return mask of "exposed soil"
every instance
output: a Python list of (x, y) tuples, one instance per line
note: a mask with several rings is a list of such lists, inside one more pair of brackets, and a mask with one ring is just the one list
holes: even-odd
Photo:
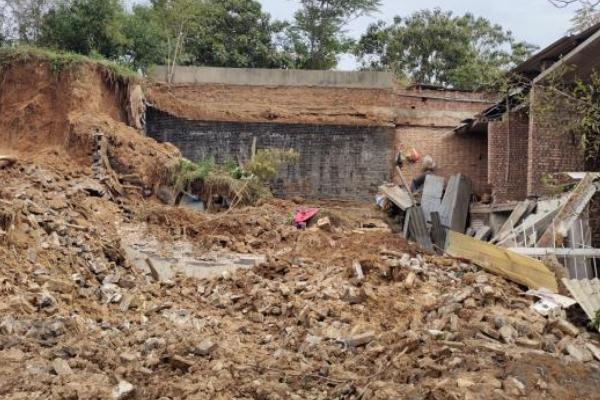
[(391, 106), (392, 98), (392, 90), (330, 88), (237, 86), (213, 84), (197, 85), (181, 85), (171, 86), (164, 84), (154, 84), (146, 88), (146, 94), (149, 102), (161, 110), (180, 117), (196, 120), (215, 121), (264, 122), (355, 125), (372, 125), (393, 126), (394, 114)]
[[(321, 215), (331, 219), (329, 227), (298, 230), (289, 223), (298, 203), (274, 199), (259, 205), (214, 214), (162, 205), (148, 192), (178, 152), (145, 138), (124, 122), (120, 97), (93, 67), (83, 67), (79, 74), (67, 73), (54, 82), (49, 68), (42, 63), (11, 68), (0, 93), (2, 153), (16, 155), (17, 162), (0, 168), (0, 398), (7, 399), (474, 399), (540, 398), (549, 399), (598, 398), (599, 365), (586, 346), (598, 344), (598, 335), (581, 326), (571, 330), (528, 309), (534, 300), (524, 294), (523, 288), (454, 259), (427, 254), (381, 226), (382, 216), (369, 205), (321, 203)], [(172, 249), (185, 244), (187, 261), (232, 253), (266, 257), (258, 265), (236, 270), (218, 270), (214, 277), (199, 279), (180, 273), (165, 278), (135, 264), (126, 251), (132, 229), (137, 242), (146, 239), (176, 258)], [(139, 179), (122, 195), (113, 195), (107, 181), (99, 182), (92, 168), (92, 137), (98, 128), (109, 138), (110, 163), (119, 177), (135, 174)], [(75, 96), (79, 101), (60, 102), (63, 96)], [(28, 73), (42, 80), (24, 82)], [(20, 82), (21, 90), (5, 87)], [(77, 88), (89, 87), (84, 97)], [(354, 267), (361, 264), (362, 276)]]

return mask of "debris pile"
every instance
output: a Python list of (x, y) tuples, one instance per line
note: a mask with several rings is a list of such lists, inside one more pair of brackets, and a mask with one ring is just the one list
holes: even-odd
[[(42, 148), (33, 153), (14, 146), (10, 162), (0, 166), (0, 389), (2, 399), (46, 398), (51, 399), (244, 399), (535, 398), (596, 398), (600, 356), (598, 334), (568, 320), (562, 309), (544, 316), (532, 308), (535, 299), (517, 285), (468, 262), (424, 251), (382, 228), (377, 212), (367, 207), (318, 203), (321, 222), (302, 230), (295, 229), (290, 217), (298, 205), (281, 199), (216, 214), (164, 205), (148, 193), (150, 164), (162, 168), (172, 153), (153, 145), (131, 156), (142, 160), (136, 170), (142, 190), (127, 190), (126, 185), (137, 186), (123, 154), (144, 142), (131, 131), (109, 132), (94, 136), (91, 128), (82, 149), (88, 157), (70, 156), (68, 147)], [(206, 258), (220, 252), (246, 254), (257, 263), (240, 269), (213, 269)], [(164, 276), (152, 260), (189, 266), (196, 256), (209, 277), (199, 279), (183, 269)], [(136, 252), (146, 255), (144, 268), (131, 256), (131, 237), (124, 232), (135, 232)], [(96, 126), (81, 114), (79, 128)], [(171, 250), (159, 255), (158, 243)]]

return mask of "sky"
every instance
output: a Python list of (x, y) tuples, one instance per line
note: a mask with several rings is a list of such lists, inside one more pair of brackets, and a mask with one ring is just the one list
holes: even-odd
[[(457, 14), (462, 14), (470, 12), (477, 16), (481, 16), (501, 25), (506, 29), (512, 31), (516, 39), (526, 41), (537, 45), (543, 48), (563, 36), (570, 27), (570, 20), (575, 10), (574, 6), (562, 9), (557, 9), (546, 0), (502, 0), (498, 1), (488, 0), (383, 0), (383, 6), (379, 14), (369, 17), (363, 17), (352, 22), (348, 29), (349, 36), (357, 38), (367, 27), (371, 23), (381, 19), (390, 22), (395, 15), (405, 16), (422, 9), (438, 7), (445, 10), (450, 10)], [(291, 19), (298, 5), (298, 0), (259, 0), (263, 5), (263, 9), (278, 19)], [(356, 61), (350, 56), (343, 56), (337, 69), (347, 70), (356, 68)]]

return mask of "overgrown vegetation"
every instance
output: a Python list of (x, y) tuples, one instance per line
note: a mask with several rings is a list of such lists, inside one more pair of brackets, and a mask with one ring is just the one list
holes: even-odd
[(0, 47), (0, 64), (5, 65), (15, 62), (27, 62), (35, 60), (47, 61), (54, 72), (58, 72), (82, 65), (86, 63), (92, 63), (100, 65), (113, 75), (117, 77), (129, 79), (138, 79), (139, 75), (134, 71), (124, 65), (108, 60), (97, 54), (86, 56), (73, 52), (54, 50), (25, 45), (11, 47)]
[(199, 196), (206, 205), (210, 208), (216, 197), (223, 199), (230, 206), (255, 204), (258, 200), (270, 197), (269, 183), (276, 178), (278, 172), (283, 165), (295, 163), (298, 159), (298, 153), (293, 150), (271, 149), (257, 150), (253, 157), (244, 165), (239, 165), (233, 161), (222, 165), (217, 165), (212, 158), (195, 163), (183, 158), (171, 173), (171, 183), (174, 193), (187, 193)]

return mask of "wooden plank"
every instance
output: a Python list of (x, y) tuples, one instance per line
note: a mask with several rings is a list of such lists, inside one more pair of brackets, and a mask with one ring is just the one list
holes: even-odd
[(410, 186), (408, 185), (406, 180), (399, 166), (396, 166), (396, 170), (398, 174), (402, 184), (408, 193), (410, 197), (411, 201), (411, 205), (415, 205), (417, 204), (414, 197)]
[(509, 251), (507, 249), (474, 239), (462, 234), (451, 231), (448, 234), (446, 251), (450, 256), (469, 260), (475, 264), (490, 272), (506, 278), (512, 281), (526, 286), (532, 289), (538, 289), (545, 288), (555, 293), (558, 293), (558, 286), (555, 274), (550, 271), (541, 261)]
[(387, 185), (383, 185), (378, 188), (382, 194), (402, 210), (405, 211), (413, 205), (412, 200), (408, 192), (404, 189), (396, 185), (392, 186)]
[(446, 229), (442, 226), (438, 212), (431, 212), (431, 236), (433, 244), (437, 252), (443, 252), (446, 246)]
[(409, 221), (409, 231), (411, 236), (419, 245), (425, 249), (429, 250), (433, 249), (430, 236), (428, 231), (423, 213), (422, 208), (418, 206), (416, 206), (409, 209), (408, 212), (410, 214)]
[(558, 257), (596, 257), (600, 258), (600, 249), (592, 248), (541, 248), (519, 247), (511, 247), (507, 249), (513, 252), (531, 257), (543, 257), (551, 255), (554, 255)]
[(519, 225), (522, 220), (526, 217), (526, 213), (531, 210), (531, 200), (526, 200), (521, 202), (520, 202), (510, 215), (510, 216), (491, 241), (492, 243), (496, 243), (501, 238), (508, 232), (512, 230)]
[(594, 182), (596, 178), (596, 174), (586, 174), (586, 176), (581, 180), (577, 186), (571, 193), (565, 205), (563, 206), (550, 225), (543, 234), (538, 241), (537, 247), (561, 247), (573, 223), (577, 220), (579, 216), (585, 209), (590, 200), (596, 192), (597, 188)]
[(430, 174), (426, 176), (421, 201), (421, 205), (427, 222), (431, 222), (431, 212), (435, 212), (439, 211), (443, 194), (445, 179), (439, 176)]
[(465, 232), (467, 219), (469, 214), (470, 200), (472, 193), (472, 187), (470, 181), (464, 175), (453, 175), (450, 179), (443, 199), (440, 208), (440, 216), (442, 224), (452, 230), (463, 233)]

